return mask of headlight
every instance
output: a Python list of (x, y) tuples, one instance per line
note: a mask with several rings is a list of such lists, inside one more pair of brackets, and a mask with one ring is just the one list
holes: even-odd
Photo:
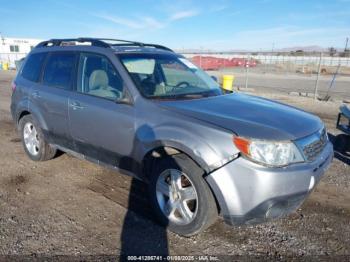
[(241, 153), (252, 160), (259, 163), (270, 166), (284, 166), (288, 165), (292, 163), (303, 162), (304, 160), (300, 152), (294, 143), (289, 141), (285, 142), (273, 142), (261, 140), (247, 139), (239, 137), (234, 137), (234, 143)]

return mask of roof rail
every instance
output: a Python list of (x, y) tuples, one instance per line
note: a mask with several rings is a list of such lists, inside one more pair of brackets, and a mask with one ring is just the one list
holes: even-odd
[(70, 38), (66, 39), (53, 39), (39, 43), (36, 47), (58, 46), (61, 46), (63, 43), (68, 42), (79, 42), (81, 43), (86, 42), (90, 42), (92, 46), (96, 46), (108, 48), (110, 45), (98, 39), (92, 38)]
[(110, 44), (111, 47), (116, 46), (138, 46), (142, 47), (144, 46), (148, 47), (152, 47), (169, 51), (173, 52), (174, 51), (169, 48), (161, 45), (145, 43), (134, 41), (120, 39), (104, 38), (93, 38), (94, 40), (103, 41), (108, 41), (121, 42), (120, 44), (116, 43), (117, 44)]
[[(120, 39), (100, 38), (98, 38), (81, 37), (81, 38), (56, 39), (47, 40), (40, 43), (35, 47), (37, 48), (42, 47), (57, 46), (61, 46), (63, 43), (68, 42), (90, 42), (92, 46), (95, 46), (107, 48), (111, 48), (115, 46), (133, 46), (148, 47), (152, 47), (169, 51), (173, 52), (174, 51), (169, 48), (161, 45), (155, 44), (144, 43), (135, 41), (124, 40)], [(119, 43), (107, 43), (106, 41), (121, 42)]]

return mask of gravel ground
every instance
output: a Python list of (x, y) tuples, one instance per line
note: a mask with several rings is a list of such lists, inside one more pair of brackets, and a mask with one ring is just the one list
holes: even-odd
[[(50, 161), (38, 163), (30, 161), (24, 153), (20, 139), (16, 133), (10, 117), (9, 109), (10, 99), (10, 81), (14, 74), (10, 72), (0, 72), (0, 255), (12, 255), (8, 258), (33, 258), (56, 255), (91, 256), (128, 254), (151, 255), (157, 254), (172, 255), (239, 255), (245, 257), (284, 259), (291, 256), (307, 259), (329, 259), (350, 260), (350, 159), (349, 155), (337, 153), (333, 163), (316, 189), (298, 211), (283, 219), (255, 226), (229, 227), (221, 219), (209, 229), (199, 235), (189, 238), (179, 237), (154, 223), (145, 193), (145, 185), (128, 177), (110, 171), (94, 164), (64, 154)], [(339, 104), (332, 102), (315, 102), (311, 99), (288, 96), (258, 93), (258, 94), (300, 107), (318, 115), (324, 120), (332, 137), (338, 134), (334, 127)], [(229, 260), (233, 257), (219, 257)]]

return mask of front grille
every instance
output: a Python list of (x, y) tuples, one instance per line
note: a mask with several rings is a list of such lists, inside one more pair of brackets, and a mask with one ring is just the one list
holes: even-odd
[(303, 152), (305, 157), (307, 161), (311, 161), (315, 160), (322, 151), (327, 143), (327, 136), (326, 131), (323, 127), (323, 129), (307, 138), (304, 142), (306, 142), (302, 147)]

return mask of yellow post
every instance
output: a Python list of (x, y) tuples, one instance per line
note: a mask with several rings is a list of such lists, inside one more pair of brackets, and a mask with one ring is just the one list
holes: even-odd
[(9, 63), (7, 62), (3, 62), (2, 65), (3, 70), (9, 70)]
[(223, 75), (222, 87), (225, 91), (229, 91), (232, 92), (233, 90), (234, 76), (232, 75)]

